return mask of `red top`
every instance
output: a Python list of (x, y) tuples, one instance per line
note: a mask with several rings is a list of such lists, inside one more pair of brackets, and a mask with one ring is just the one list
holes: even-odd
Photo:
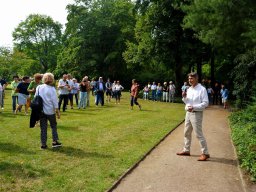
[(137, 97), (139, 88), (139, 86), (136, 82), (136, 84), (133, 84), (131, 88), (131, 96), (136, 97)]

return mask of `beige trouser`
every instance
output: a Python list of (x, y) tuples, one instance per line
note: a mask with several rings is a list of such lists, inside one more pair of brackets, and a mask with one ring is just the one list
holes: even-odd
[(185, 146), (184, 147), (184, 151), (189, 152), (190, 150), (191, 143), (192, 139), (192, 134), (193, 128), (195, 133), (195, 134), (198, 139), (201, 146), (201, 150), (202, 154), (209, 154), (208, 151), (207, 145), (204, 135), (203, 137), (202, 127), (203, 113), (202, 111), (198, 111), (196, 112), (186, 112), (185, 122), (184, 137)]

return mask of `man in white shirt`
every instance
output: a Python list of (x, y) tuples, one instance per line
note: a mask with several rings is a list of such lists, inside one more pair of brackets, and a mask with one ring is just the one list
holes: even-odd
[(210, 156), (208, 150), (207, 143), (203, 134), (202, 129), (203, 111), (208, 105), (209, 104), (207, 92), (205, 88), (199, 83), (198, 82), (198, 74), (193, 72), (188, 75), (188, 79), (191, 86), (187, 91), (182, 93), (183, 101), (186, 105), (185, 108), (186, 112), (185, 123), (184, 138), (184, 142), (185, 144), (182, 152), (178, 152), (177, 155), (186, 156), (190, 156), (190, 151), (191, 141), (192, 131), (194, 130), (195, 134), (198, 139), (201, 146), (201, 153), (202, 153), (198, 160), (199, 161), (206, 161)]
[(156, 91), (157, 87), (155, 82), (153, 82), (153, 85), (152, 83), (150, 90), (151, 88), (152, 94), (152, 101), (156, 101)]
[(60, 79), (58, 84), (59, 92), (59, 101), (58, 106), (59, 104), (59, 111), (63, 100), (64, 100), (64, 103), (62, 109), (63, 107), (63, 112), (65, 112), (68, 101), (68, 97), (70, 89), (70, 87), (68, 83), (69, 83), (67, 79), (67, 75), (65, 73), (63, 76), (63, 79)]

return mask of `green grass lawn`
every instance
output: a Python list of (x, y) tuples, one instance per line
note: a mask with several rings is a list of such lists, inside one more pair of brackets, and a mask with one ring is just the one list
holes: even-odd
[[(184, 118), (184, 105), (146, 101), (138, 99), (142, 106), (141, 112), (135, 105), (134, 110), (130, 110), (129, 103), (129, 93), (123, 93), (120, 106), (112, 103), (97, 107), (93, 106), (93, 97), (91, 97), (91, 106), (85, 110), (69, 109), (65, 113), (61, 113), (61, 118), (58, 122), (58, 131), (60, 140), (63, 144), (63, 148), (42, 150), (40, 148), (40, 131), (39, 127), (33, 128), (29, 128), (29, 116), (25, 116), (24, 111), (16, 115), (12, 114), (10, 93), (8, 90), (6, 95), (4, 112), (0, 113), (0, 191), (36, 191), (59, 192), (64, 191), (66, 192), (73, 191), (100, 192), (109, 189), (114, 182), (130, 167), (135, 163), (161, 139), (171, 130), (177, 126)], [(51, 129), (48, 129), (48, 146), (51, 146)]]

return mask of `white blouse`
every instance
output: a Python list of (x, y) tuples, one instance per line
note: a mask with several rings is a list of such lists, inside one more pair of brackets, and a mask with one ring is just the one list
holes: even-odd
[(38, 94), (42, 97), (43, 101), (43, 112), (47, 115), (51, 115), (55, 114), (55, 109), (58, 109), (58, 104), (57, 93), (55, 87), (48, 85), (45, 84), (37, 86), (35, 95), (39, 95)]

